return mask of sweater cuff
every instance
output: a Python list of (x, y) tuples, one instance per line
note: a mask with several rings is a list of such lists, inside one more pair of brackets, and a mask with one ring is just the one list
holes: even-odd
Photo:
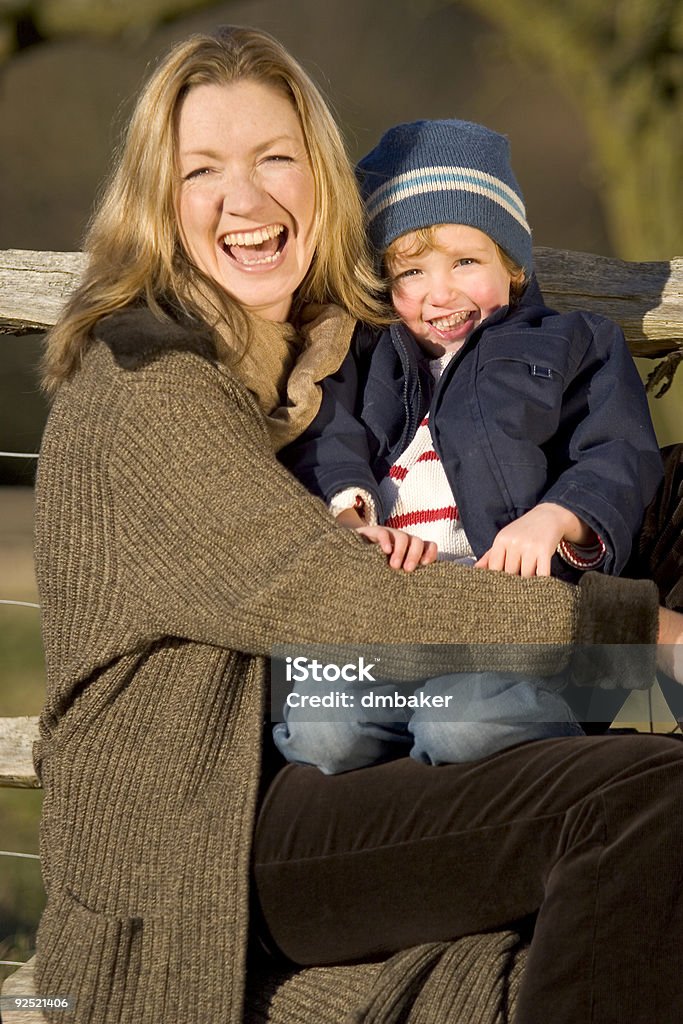
[(606, 545), (599, 536), (595, 545), (589, 546), (582, 546), (563, 539), (557, 547), (557, 553), (565, 563), (581, 571), (588, 571), (596, 569), (602, 565), (606, 556)]
[(603, 688), (646, 689), (655, 681), (656, 665), (656, 645), (658, 633), (658, 595), (656, 586), (652, 581), (617, 578), (588, 571), (580, 580), (575, 655), (572, 660), (572, 680), (581, 685), (599, 686)]
[(355, 509), (368, 526), (374, 526), (378, 524), (375, 502), (371, 494), (362, 488), (347, 488), (333, 495), (328, 504), (328, 508), (331, 514), (336, 517), (343, 511), (347, 509)]

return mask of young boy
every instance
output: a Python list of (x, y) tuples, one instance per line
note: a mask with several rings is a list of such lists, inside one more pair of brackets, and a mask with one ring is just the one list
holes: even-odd
[[(530, 576), (551, 574), (572, 581), (587, 568), (617, 574), (624, 568), (645, 510), (661, 479), (661, 461), (642, 386), (618, 326), (585, 311), (561, 315), (545, 307), (533, 276), (532, 245), (521, 192), (510, 165), (507, 139), (479, 125), (452, 120), (417, 122), (392, 128), (359, 166), (371, 240), (380, 258), (400, 322), (381, 332), (358, 328), (351, 353), (337, 374), (325, 382), (322, 408), (309, 430), (280, 456), (308, 487), (327, 501), (338, 520), (384, 548), (392, 566), (409, 570), (438, 556), (471, 566)], [(561, 680), (526, 680), (506, 674), (483, 673), (430, 679), (419, 692), (448, 697), (447, 713), (415, 713), (388, 727), (357, 707), (343, 722), (310, 721), (310, 712), (294, 710), (274, 730), (275, 743), (288, 759), (313, 764), (332, 774), (405, 753), (432, 764), (476, 759), (523, 740), (583, 733), (561, 692)]]

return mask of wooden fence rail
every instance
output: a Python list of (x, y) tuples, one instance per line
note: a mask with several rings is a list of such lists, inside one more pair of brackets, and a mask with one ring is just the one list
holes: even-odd
[(33, 767), (32, 756), (32, 744), (38, 737), (38, 718), (34, 716), (19, 716), (21, 717), (0, 718), (0, 786), (27, 788), (38, 788), (39, 784)]
[[(666, 262), (634, 263), (588, 254), (538, 247), (534, 251), (538, 279), (548, 305), (563, 311), (589, 309), (616, 320), (622, 327), (634, 356), (657, 358), (683, 349), (683, 257)], [(7, 250), (0, 252), (0, 333), (21, 333), (45, 329), (54, 323), (65, 300), (78, 283), (85, 265), (84, 254), (76, 252), (66, 253)]]

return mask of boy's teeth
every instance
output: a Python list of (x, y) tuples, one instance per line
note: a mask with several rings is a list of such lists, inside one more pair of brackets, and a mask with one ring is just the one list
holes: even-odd
[(267, 240), (277, 237), (284, 230), (284, 226), (280, 224), (272, 224), (252, 231), (227, 233), (223, 239), (223, 243), (227, 246), (253, 246), (261, 244)]
[(451, 328), (463, 323), (469, 318), (470, 312), (465, 310), (454, 313), (446, 317), (431, 320), (430, 322), (435, 329), (443, 330)]

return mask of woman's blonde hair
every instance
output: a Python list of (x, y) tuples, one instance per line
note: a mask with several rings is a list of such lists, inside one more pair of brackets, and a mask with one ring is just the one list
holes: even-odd
[(191, 297), (197, 285), (227, 330), (220, 333), (248, 338), (248, 319), (240, 305), (194, 266), (183, 247), (175, 208), (179, 182), (176, 148), (177, 117), (182, 100), (192, 87), (204, 84), (228, 85), (246, 79), (270, 85), (291, 99), (300, 121), (312, 168), (316, 192), (316, 247), (311, 266), (295, 297), (295, 306), (305, 301), (336, 302), (357, 318), (376, 323), (384, 322), (385, 308), (377, 297), (380, 287), (368, 251), (362, 205), (341, 134), (320, 92), (296, 60), (271, 35), (256, 29), (226, 26), (211, 34), (195, 35), (173, 48), (144, 87), (134, 110), (114, 171), (91, 221), (83, 246), (90, 259), (83, 281), (48, 336), (44, 367), (44, 388), (51, 393), (74, 372), (91, 341), (93, 326), (103, 317), (129, 304), (145, 302), (160, 319), (168, 308), (178, 309), (202, 321), (202, 314)]

